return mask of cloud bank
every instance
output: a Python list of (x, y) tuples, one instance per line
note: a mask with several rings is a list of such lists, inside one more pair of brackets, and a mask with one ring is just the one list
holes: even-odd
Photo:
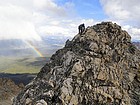
[(40, 40), (40, 36), (37, 33), (35, 29), (35, 27), (33, 23), (33, 12), (32, 8), (33, 6), (28, 4), (32, 4), (32, 2), (31, 0), (27, 1), (29, 2), (27, 3), (22, 0), (20, 2), (16, 0), (10, 1), (12, 0), (7, 0), (3, 1), (1, 0), (0, 3), (0, 15), (1, 13), (0, 18), (0, 39), (12, 39), (10, 38), (15, 39), (15, 38), (20, 39), (28, 39), (32, 38)]
[(74, 4), (70, 2), (66, 2), (66, 3), (60, 6), (56, 4), (54, 0), (11, 0), (3, 0), (5, 1), (0, 0), (0, 25), (0, 39), (30, 39), (41, 40), (41, 36), (50, 35), (72, 36), (77, 33), (77, 29), (76, 31), (78, 25), (83, 22), (91, 24), (92, 23), (93, 25), (94, 20), (92, 19), (87, 19), (87, 20), (77, 17), (75, 12), (73, 8), (74, 6)]

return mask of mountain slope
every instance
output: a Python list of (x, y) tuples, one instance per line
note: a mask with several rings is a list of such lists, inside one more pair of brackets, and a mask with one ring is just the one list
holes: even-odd
[(107, 105), (140, 105), (140, 77), (139, 73), (140, 67), (140, 52), (131, 42), (131, 38), (126, 31), (120, 29), (122, 28), (116, 24), (109, 22), (102, 22), (102, 23), (89, 27), (88, 27), (83, 35), (77, 35), (70, 41), (68, 40), (64, 48), (59, 50), (51, 57), (50, 62), (45, 65), (37, 75), (37, 76), (32, 82), (28, 84), (25, 88), (13, 101), (13, 105), (27, 105), (31, 104), (36, 105)]
[(23, 57), (19, 57), (21, 58), (17, 57), (18, 58), (13, 57), (0, 57), (0, 73), (13, 73), (11, 74), (20, 73), (38, 73), (40, 68), (42, 68), (43, 65), (46, 64), (47, 61), (48, 63), (49, 57), (25, 57), (27, 58)]
[(18, 94), (18, 92), (20, 92), (24, 87), (25, 86), (21, 83), (17, 85), (10, 79), (6, 78), (0, 78), (0, 105), (11, 105), (12, 103), (12, 101), (11, 101), (14, 96)]

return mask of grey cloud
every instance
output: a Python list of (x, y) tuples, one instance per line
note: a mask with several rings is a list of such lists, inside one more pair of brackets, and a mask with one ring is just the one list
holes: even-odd
[(105, 12), (109, 17), (109, 20), (111, 20), (119, 23), (125, 27), (127, 25), (131, 26), (130, 27), (126, 29), (131, 35), (133, 40), (139, 39), (140, 41), (140, 31), (137, 30), (140, 30), (140, 11), (139, 13), (140, 9), (140, 0), (100, 0), (101, 3)]
[(100, 0), (101, 4), (102, 4), (103, 8), (106, 13), (111, 19), (115, 19), (122, 20), (126, 22), (127, 21), (133, 21), (137, 20), (139, 23), (140, 19), (139, 21), (140, 15), (140, 11), (139, 13), (140, 9), (140, 1), (138, 0)]

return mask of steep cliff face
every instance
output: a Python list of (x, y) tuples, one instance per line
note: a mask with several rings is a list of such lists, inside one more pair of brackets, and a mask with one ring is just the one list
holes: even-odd
[(131, 38), (126, 31), (120, 29), (122, 28), (116, 24), (109, 22), (102, 22), (102, 23), (89, 27), (88, 27), (83, 35), (77, 35), (70, 41), (68, 40), (64, 48), (59, 50), (51, 57), (50, 62), (45, 65), (38, 74), (36, 78), (32, 82), (28, 84), (25, 88), (14, 100), (13, 105), (107, 105), (139, 105), (140, 103), (140, 52), (131, 42)]

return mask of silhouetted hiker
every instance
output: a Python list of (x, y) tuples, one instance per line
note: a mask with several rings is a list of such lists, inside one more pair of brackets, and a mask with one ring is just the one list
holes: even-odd
[(83, 34), (84, 30), (85, 32), (85, 26), (86, 25), (82, 24), (80, 26), (79, 24), (78, 30), (79, 28), (79, 33), (80, 35)]

